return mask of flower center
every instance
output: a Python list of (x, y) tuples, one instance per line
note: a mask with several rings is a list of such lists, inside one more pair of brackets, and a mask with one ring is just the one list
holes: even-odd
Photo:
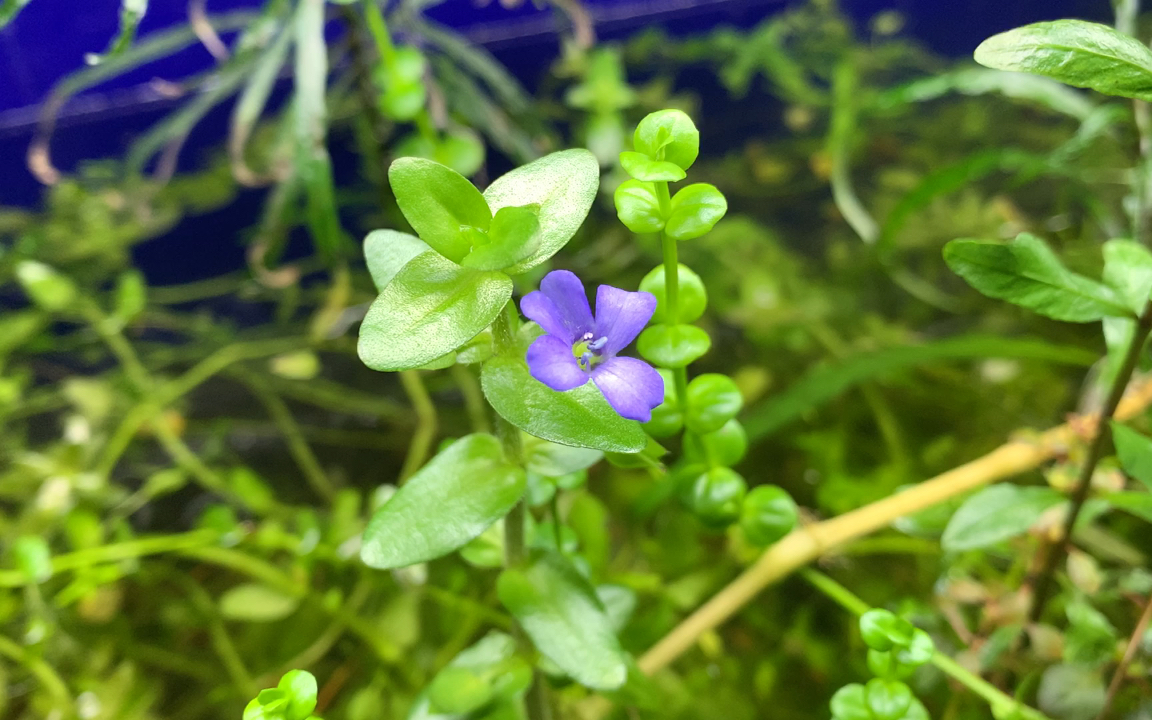
[(586, 371), (590, 370), (602, 361), (602, 352), (607, 343), (607, 337), (594, 338), (594, 333), (589, 332), (584, 334), (580, 340), (573, 345), (572, 351), (581, 368)]

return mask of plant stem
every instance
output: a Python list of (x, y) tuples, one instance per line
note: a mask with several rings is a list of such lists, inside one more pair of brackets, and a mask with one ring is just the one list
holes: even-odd
[[(950, 657), (936, 650), (929, 662), (990, 704), (994, 717), (1008, 717), (1015, 713), (1021, 718), (1028, 720), (1049, 720), (1044, 714), (1020, 703), (991, 684), (958, 664)], [(805, 580), (846, 609), (858, 616), (872, 609), (870, 605), (827, 575), (811, 569), (804, 569), (800, 573)]]
[(261, 373), (253, 373), (244, 372), (241, 376), (263, 405), (283, 436), (290, 452), (308, 483), (323, 500), (331, 501), (335, 494), (335, 489), (305, 437), (293, 414), (281, 397), (273, 390)]
[[(651, 674), (668, 665), (691, 647), (702, 634), (720, 625), (753, 599), (762, 590), (835, 548), (886, 527), (896, 519), (918, 512), (990, 483), (1030, 470), (1059, 455), (1076, 438), (1072, 424), (1063, 424), (1029, 440), (1014, 440), (983, 456), (903, 491), (843, 515), (797, 529), (767, 550), (755, 563), (682, 622), (638, 659), (638, 666), (644, 673)], [(1115, 412), (1119, 420), (1134, 417), (1152, 404), (1152, 381), (1135, 387)], [(1094, 423), (1094, 419), (1086, 418), (1075, 421), (1078, 427)]]
[(491, 431), (486, 404), (481, 388), (474, 373), (468, 366), (457, 363), (453, 365), (450, 371), (463, 397), (467, 414), (473, 431), (486, 433)]
[[(526, 561), (524, 526), (527, 512), (525, 502), (523, 497), (504, 518), (505, 567), (517, 567)], [(493, 334), (495, 342), (495, 350), (498, 355), (507, 355), (515, 352), (516, 325), (519, 320), (514, 301), (510, 300), (493, 324)], [(506, 461), (521, 468), (525, 467), (520, 430), (496, 413), (496, 432), (502, 444)], [(545, 685), (539, 672), (534, 671), (532, 684), (525, 698), (525, 704), (528, 720), (550, 720), (551, 714)], [(518, 624), (514, 632), (522, 644), (526, 640), (523, 631)]]
[(39, 682), (53, 699), (55, 706), (63, 718), (76, 718), (76, 707), (70, 692), (66, 684), (57, 672), (46, 662), (42, 659), (29, 652), (22, 646), (5, 636), (0, 635), (0, 656), (8, 657), (13, 661), (24, 666)]
[(438, 420), (436, 408), (429, 395), (418, 370), (406, 370), (399, 373), (402, 386), (412, 404), (417, 420), (415, 430), (411, 439), (409, 450), (400, 474), (400, 482), (402, 483), (422, 466), (427, 458), (438, 427)]
[(363, 0), (364, 15), (367, 25), (375, 43), (382, 62), (386, 65), (391, 65), (394, 61), (395, 49), (387, 27), (385, 18), (376, 0)]
[(1123, 683), (1129, 666), (1140, 647), (1147, 629), (1152, 621), (1152, 595), (1150, 595), (1139, 620), (1136, 625), (1120, 662), (1117, 666), (1110, 683), (1104, 705), (1097, 716), (1097, 720), (1105, 720)]
[[(676, 240), (668, 237), (662, 231), (661, 236), (661, 246), (664, 270), (665, 290), (664, 324), (669, 327), (675, 326), (679, 320), (679, 306), (678, 245)], [(687, 395), (687, 371), (686, 366), (672, 369), (677, 400), (682, 406)], [(655, 182), (654, 184), (662, 217), (669, 217), (671, 212), (670, 203), (670, 195), (667, 182)]]
[(1091, 488), (1091, 480), (1098, 463), (1104, 454), (1110, 435), (1108, 424), (1115, 414), (1137, 364), (1152, 327), (1152, 301), (1149, 301), (1137, 320), (1129, 346), (1113, 381), (1082, 465), (1061, 535), (1049, 549), (1034, 586), (1034, 598), (1029, 617), (1031, 622), (1035, 622), (1041, 617), (1052, 583), (1055, 570), (1065, 555), (1077, 520)]

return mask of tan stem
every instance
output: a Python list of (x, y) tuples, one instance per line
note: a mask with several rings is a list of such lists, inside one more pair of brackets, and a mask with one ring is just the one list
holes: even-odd
[[(923, 482), (914, 487), (838, 517), (797, 529), (769, 549), (749, 568), (671, 631), (639, 659), (638, 666), (644, 673), (651, 674), (667, 666), (692, 646), (702, 634), (722, 624), (768, 586), (837, 547), (888, 526), (894, 520), (923, 510), (979, 487), (1033, 469), (1058, 455), (1081, 435), (1095, 433), (1096, 417), (1070, 421), (1029, 440), (1014, 440), (975, 460)], [(1152, 404), (1152, 381), (1142, 380), (1132, 386), (1116, 412), (1116, 418), (1128, 419)]]
[(1152, 619), (1152, 596), (1150, 596), (1131, 636), (1122, 658), (1113, 675), (1107, 692), (1105, 704), (1097, 716), (1097, 720), (1105, 720), (1126, 677), (1128, 668), (1140, 647), (1142, 641)]

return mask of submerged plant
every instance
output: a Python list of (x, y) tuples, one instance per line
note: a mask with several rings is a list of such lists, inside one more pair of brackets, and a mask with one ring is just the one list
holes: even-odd
[[(841, 720), (1134, 719), (1147, 709), (1152, 440), (1148, 436), (1149, 229), (1147, 107), (1152, 55), (1134, 34), (1136, 2), (1117, 3), (1117, 29), (1076, 21), (1039, 24), (993, 37), (976, 54), (987, 67), (947, 64), (897, 34), (891, 13), (861, 31), (825, 0), (791, 5), (754, 28), (669, 37), (652, 30), (615, 46), (592, 46), (591, 20), (578, 3), (556, 3), (576, 34), (555, 77), (532, 98), (491, 57), (421, 14), (427, 4), (269, 0), (258, 14), (211, 15), (192, 2), (195, 25), (133, 38), (136, 15), (106, 58), (59, 86), (45, 117), (77, 89), (198, 41), (226, 50), (178, 109), (137, 141), (125, 161), (82, 167), (53, 186), (45, 211), (0, 210), (0, 716), (7, 718), (452, 720), (811, 717)], [(176, 265), (220, 252), (217, 210), (239, 184), (271, 183), (244, 272), (166, 287), (149, 257)], [(183, 139), (208, 109), (238, 93), (228, 151), (197, 172), (174, 172)], [(308, 230), (316, 253), (277, 268), (281, 256), (297, 227)], [(198, 243), (149, 242), (184, 219)], [(367, 183), (329, 168), (350, 149)], [(34, 167), (50, 180), (46, 121)], [(267, 112), (287, 68), (285, 110)], [(1079, 412), (1045, 433), (1019, 427)], [(362, 264), (346, 239), (368, 228)], [(516, 168), (490, 182), (488, 172), (506, 160)], [(0, 3), (0, 24), (24, 3)], [(1062, 83), (1141, 103), (1105, 100)]]

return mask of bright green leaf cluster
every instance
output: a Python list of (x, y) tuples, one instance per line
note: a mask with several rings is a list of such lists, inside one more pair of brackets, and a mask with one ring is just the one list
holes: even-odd
[(868, 660), (869, 669), (879, 677), (888, 679), (909, 677), (915, 669), (929, 661), (935, 651), (934, 643), (927, 633), (887, 610), (873, 609), (863, 614), (859, 621), (862, 638), (869, 647)]
[(263, 690), (246, 706), (243, 715), (243, 720), (321, 720), (311, 713), (316, 709), (318, 688), (315, 677), (309, 672), (302, 670), (292, 670), (284, 675), (276, 687)]
[(483, 361), (483, 347), (477, 348), (477, 356), (464, 360), (450, 356), (483, 333), (511, 298), (513, 287), (510, 275), (521, 273), (548, 259), (570, 239), (585, 218), (598, 189), (599, 167), (587, 150), (557, 152), (513, 171), (495, 181), (483, 195), (466, 178), (444, 165), (422, 158), (401, 158), (393, 163), (388, 173), (399, 207), (420, 238), (389, 230), (374, 231), (365, 239), (365, 252), (371, 274), (380, 292), (361, 325), (358, 352), (365, 364), (376, 370), (389, 371), (419, 368), (435, 362)]
[(877, 678), (864, 685), (854, 683), (841, 688), (833, 697), (830, 704), (833, 720), (928, 720), (929, 716), (926, 709), (914, 695), (909, 687), (902, 682)]
[(680, 110), (663, 110), (649, 115), (642, 120), (634, 134), (634, 151), (620, 153), (621, 167), (633, 178), (619, 185), (614, 197), (618, 215), (623, 224), (635, 233), (650, 233), (663, 232), (666, 237), (676, 240), (692, 239), (707, 233), (727, 212), (727, 203), (723, 195), (712, 185), (704, 183), (689, 184), (670, 197), (666, 183), (682, 181), (699, 153), (699, 133), (691, 119)]

